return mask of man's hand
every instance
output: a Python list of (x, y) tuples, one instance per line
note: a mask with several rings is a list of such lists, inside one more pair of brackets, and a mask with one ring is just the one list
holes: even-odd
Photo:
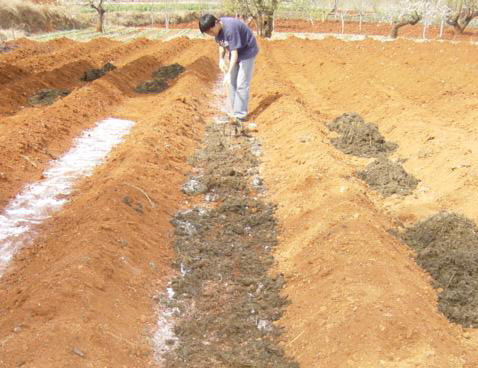
[(219, 63), (219, 67), (221, 71), (225, 74), (227, 73), (227, 68), (226, 63), (224, 58), (220, 58)]
[(231, 84), (231, 75), (228, 71), (226, 74), (225, 72), (223, 83), (224, 86), (230, 86)]

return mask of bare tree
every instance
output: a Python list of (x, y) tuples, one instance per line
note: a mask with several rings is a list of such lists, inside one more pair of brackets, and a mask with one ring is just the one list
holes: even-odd
[(226, 2), (226, 7), (231, 12), (239, 15), (244, 19), (251, 18), (256, 26), (258, 35), (262, 37), (271, 38), (274, 26), (274, 14), (279, 4), (279, 0), (231, 0)]
[(448, 18), (450, 13), (450, 7), (447, 5), (445, 0), (401, 0), (390, 7), (390, 19), (393, 24), (390, 36), (392, 38), (396, 38), (398, 34), (399, 29), (407, 25), (416, 25), (418, 22), (423, 21), (423, 28), (422, 37), (426, 38), (427, 29), (435, 22), (441, 22), (440, 35), (441, 37), (443, 30), (444, 20)]
[(390, 35), (391, 38), (397, 38), (399, 29), (407, 25), (415, 25), (423, 18), (416, 12), (413, 13), (404, 17), (399, 21), (395, 22)]
[(88, 5), (92, 8), (96, 10), (98, 14), (98, 19), (96, 31), (99, 32), (103, 33), (104, 31), (104, 19), (106, 11), (103, 6), (103, 4), (104, 0), (99, 0), (96, 4), (94, 0), (88, 0)]
[(455, 32), (459, 34), (463, 34), (466, 28), (474, 18), (478, 17), (478, 1), (469, 0), (467, 1), (460, 1), (456, 10), (453, 14), (451, 14), (447, 20), (447, 24), (453, 26)]
[(279, 3), (278, 0), (253, 0), (254, 7), (254, 11), (251, 15), (255, 22), (257, 27), (258, 35), (269, 39), (272, 35), (274, 24), (274, 14), (277, 9)]

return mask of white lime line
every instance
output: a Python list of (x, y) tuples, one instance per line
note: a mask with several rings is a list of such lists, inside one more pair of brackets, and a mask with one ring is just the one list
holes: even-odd
[[(155, 358), (160, 364), (163, 360), (165, 354), (174, 348), (178, 339), (174, 332), (174, 316), (180, 311), (176, 308), (165, 308), (158, 311), (157, 328), (153, 338)], [(166, 300), (171, 300), (174, 296), (174, 292), (171, 287), (167, 287), (166, 294), (162, 296), (168, 299)]]
[(397, 39), (393, 39), (387, 36), (358, 34), (325, 33), (303, 32), (273, 32), (272, 38), (269, 40), (285, 40), (290, 37), (294, 37), (302, 39), (317, 40), (323, 40), (329, 38), (335, 38), (344, 41), (362, 41), (370, 39), (382, 42), (391, 42), (402, 39), (418, 43), (432, 42), (449, 43), (456, 44), (463, 43), (467, 43), (475, 45), (478, 45), (478, 42), (472, 41), (461, 41), (437, 39), (432, 38), (428, 39), (405, 37), (398, 37)]
[(16, 252), (33, 239), (35, 226), (41, 223), (59, 209), (68, 201), (67, 196), (71, 193), (73, 186), (78, 179), (92, 174), (94, 168), (103, 162), (114, 146), (120, 143), (134, 124), (132, 121), (109, 118), (98, 123), (94, 128), (84, 131), (80, 137), (76, 139), (72, 149), (60, 158), (52, 162), (51, 166), (43, 174), (43, 180), (27, 186), (9, 203), (0, 217), (0, 278)]

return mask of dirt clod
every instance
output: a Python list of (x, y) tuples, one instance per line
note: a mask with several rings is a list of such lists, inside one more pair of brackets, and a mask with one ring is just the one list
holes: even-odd
[(28, 103), (33, 106), (34, 105), (47, 105), (51, 104), (59, 98), (69, 95), (70, 91), (66, 89), (57, 89), (53, 88), (51, 89), (43, 89), (39, 91), (34, 95), (28, 98)]
[(365, 170), (359, 171), (356, 174), (359, 178), (363, 180), (371, 187), (380, 193), (385, 197), (395, 194), (405, 196), (411, 193), (417, 186), (419, 181), (414, 177), (406, 172), (400, 164), (391, 161), (385, 157), (380, 157), (365, 167)]
[(168, 65), (160, 68), (155, 72), (153, 74), (154, 79), (164, 80), (168, 80), (176, 78), (177, 76), (185, 71), (185, 68), (181, 65), (176, 63), (174, 64)]
[(418, 264), (431, 274), (435, 288), (439, 288), (443, 290), (439, 295), (439, 309), (450, 321), (461, 324), (466, 327), (478, 327), (478, 272), (478, 228), (474, 222), (459, 214), (442, 212), (417, 223), (398, 236), (416, 251)]
[(13, 330), (14, 333), (18, 333), (22, 332), (23, 328), (20, 326), (16, 326)]
[(206, 185), (201, 182), (201, 178), (197, 177), (190, 177), (188, 181), (183, 185), (182, 189), (181, 189), (183, 193), (190, 195), (205, 193), (208, 189)]
[(176, 63), (159, 68), (156, 72), (153, 73), (153, 79), (145, 81), (139, 84), (136, 88), (136, 92), (141, 93), (159, 93), (165, 90), (168, 86), (168, 81), (173, 79), (185, 71), (184, 67)]
[(360, 115), (353, 113), (345, 113), (326, 125), (329, 130), (339, 133), (339, 136), (331, 139), (331, 143), (338, 149), (345, 153), (361, 157), (378, 157), (394, 151), (397, 147), (396, 143), (387, 142), (378, 130), (377, 125), (365, 122)]
[(137, 86), (136, 91), (136, 92), (141, 93), (159, 93), (167, 89), (168, 85), (165, 81), (153, 79), (154, 80), (149, 80), (141, 83), (141, 84)]
[(86, 71), (80, 80), (89, 82), (100, 78), (109, 72), (114, 70), (117, 68), (111, 63), (106, 63), (102, 68), (96, 69), (91, 69)]

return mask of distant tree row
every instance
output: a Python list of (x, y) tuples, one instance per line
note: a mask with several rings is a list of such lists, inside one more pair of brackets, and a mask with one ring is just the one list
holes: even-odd
[[(385, 12), (385, 20), (392, 22), (391, 38), (397, 38), (399, 29), (407, 25), (414, 25), (421, 21), (423, 22), (423, 36), (425, 37), (428, 27), (434, 22), (438, 22), (440, 26), (440, 33), (443, 34), (444, 25), (448, 24), (453, 27), (456, 33), (462, 34), (473, 19), (478, 17), (478, 0), (399, 0), (390, 2)], [(279, 6), (279, 2), (285, 0), (222, 0), (226, 10), (254, 23), (259, 35), (265, 37), (270, 37), (273, 31), (274, 15)], [(347, 0), (328, 0), (329, 10), (322, 12), (323, 20), (332, 15), (342, 14), (342, 25), (344, 22), (343, 11), (340, 11), (341, 7), (352, 6), (358, 10), (360, 26), (365, 12), (365, 5), (371, 1), (357, 0), (353, 1)], [(288, 2), (302, 11), (305, 15), (312, 12), (325, 2), (317, 0), (292, 0)], [(372, 1), (372, 3), (380, 1)]]
[(423, 37), (425, 38), (427, 28), (435, 21), (440, 22), (440, 36), (442, 35), (445, 24), (452, 26), (457, 34), (463, 34), (466, 28), (474, 18), (478, 17), (478, 0), (401, 0), (391, 7), (390, 17), (391, 15), (394, 24), (390, 36), (396, 38), (401, 27), (408, 25), (414, 25), (421, 21), (423, 22)]
[[(423, 36), (425, 37), (427, 29), (433, 22), (438, 22), (440, 26), (440, 34), (441, 36), (446, 25), (452, 26), (456, 33), (462, 34), (474, 18), (478, 17), (478, 0), (394, 0), (386, 7), (384, 19), (392, 24), (391, 37), (396, 38), (401, 27), (409, 25), (415, 25), (419, 22), (423, 22)], [(260, 37), (271, 37), (274, 26), (274, 16), (281, 2), (286, 0), (222, 0), (223, 7), (226, 12), (243, 18), (247, 23), (256, 25), (255, 26)], [(342, 27), (344, 23), (343, 11), (340, 11), (341, 7), (353, 5), (357, 8), (361, 27), (365, 4), (370, 4), (381, 0), (357, 0), (353, 1), (339, 0), (328, 0), (329, 9), (322, 13), (323, 20), (332, 15), (342, 14)], [(288, 4), (295, 6), (304, 13), (312, 13), (324, 2), (317, 0), (289, 0)], [(98, 16), (97, 31), (102, 33), (105, 13), (104, 0), (84, 0), (85, 4), (96, 10)]]

